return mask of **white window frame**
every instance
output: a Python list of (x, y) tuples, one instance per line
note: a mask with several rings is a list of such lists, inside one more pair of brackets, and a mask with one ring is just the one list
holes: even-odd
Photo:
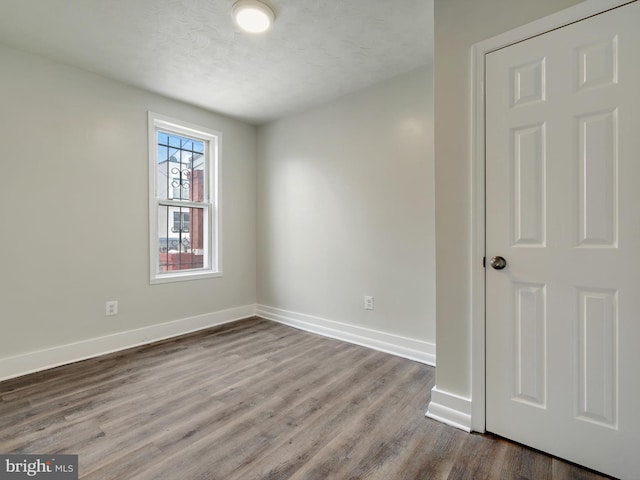
[[(220, 153), (222, 149), (222, 134), (217, 131), (152, 112), (148, 112), (149, 170), (149, 238), (150, 260), (150, 284), (156, 284), (218, 277), (222, 277), (221, 230), (221, 216), (219, 194), (220, 170)], [(158, 158), (157, 135), (158, 131), (176, 134), (204, 142), (205, 172), (205, 191), (204, 200), (200, 202), (159, 198), (157, 190), (158, 180)], [(168, 206), (205, 208), (204, 240), (204, 264), (203, 268), (176, 271), (160, 272), (158, 224), (159, 208)], [(168, 191), (167, 197), (171, 196)]]

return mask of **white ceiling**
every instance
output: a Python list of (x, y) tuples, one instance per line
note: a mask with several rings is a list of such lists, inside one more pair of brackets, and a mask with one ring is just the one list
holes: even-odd
[(116, 79), (139, 87), (257, 124), (318, 104), (432, 62), (433, 0), (268, 0), (276, 12), (274, 28), (264, 36), (257, 36), (241, 33), (233, 23), (230, 12), (234, 0), (0, 0), (0, 43), (31, 52)]

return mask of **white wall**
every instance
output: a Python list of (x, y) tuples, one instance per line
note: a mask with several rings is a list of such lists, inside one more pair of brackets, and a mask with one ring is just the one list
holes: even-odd
[(438, 360), (437, 383), (439, 390), (466, 398), (471, 396), (471, 343), (470, 286), (472, 269), (470, 263), (471, 241), (471, 163), (470, 159), (471, 79), (470, 66), (472, 45), (476, 43), (555, 12), (579, 2), (579, 0), (484, 0), (480, 3), (466, 0), (435, 0), (435, 139), (436, 224), (437, 338), (437, 356)]
[[(256, 128), (203, 110), (38, 57), (0, 46), (0, 129), (1, 133), (0, 272), (0, 359), (6, 357), (189, 317), (255, 303), (255, 254)], [(220, 278), (149, 286), (148, 217), (147, 114), (150, 110), (223, 132), (222, 177), (224, 277)], [(105, 300), (119, 300), (120, 314), (114, 317), (104, 316)]]
[[(434, 213), (432, 95), (432, 70), (426, 68), (403, 75), (304, 113), (264, 125), (258, 129), (258, 304), (426, 342), (435, 340)], [(363, 295), (375, 296), (375, 311), (364, 311)]]

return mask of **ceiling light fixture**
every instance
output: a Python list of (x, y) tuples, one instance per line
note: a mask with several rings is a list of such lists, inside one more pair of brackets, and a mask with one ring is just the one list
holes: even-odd
[(233, 6), (232, 10), (234, 19), (237, 25), (243, 30), (250, 33), (262, 33), (267, 31), (271, 26), (275, 18), (275, 13), (268, 5), (258, 0), (238, 0)]

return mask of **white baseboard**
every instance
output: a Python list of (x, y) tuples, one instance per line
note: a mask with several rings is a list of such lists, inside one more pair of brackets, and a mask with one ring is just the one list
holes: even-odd
[(220, 325), (255, 315), (255, 306), (253, 304), (177, 320), (82, 341), (0, 359), (0, 381), (55, 367), (157, 341)]
[(467, 432), (471, 432), (471, 419), (472, 403), (470, 399), (464, 398), (457, 395), (440, 390), (435, 385), (431, 393), (431, 399), (426, 416), (433, 419), (463, 430)]
[(263, 305), (257, 305), (255, 315), (303, 330), (381, 351), (434, 366), (436, 362), (435, 348), (434, 344), (360, 327), (267, 306)]

